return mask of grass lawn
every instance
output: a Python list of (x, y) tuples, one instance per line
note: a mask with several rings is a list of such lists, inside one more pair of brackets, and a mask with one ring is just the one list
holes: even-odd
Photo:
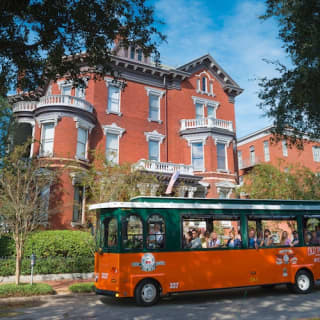
[(35, 283), (32, 285), (23, 283), (18, 285), (11, 283), (9, 284), (4, 284), (0, 285), (0, 298), (15, 297), (29, 296), (40, 295), (45, 295), (54, 294), (55, 292), (51, 286), (47, 284), (41, 283)]
[(82, 282), (84, 283), (79, 283), (71, 285), (69, 288), (70, 291), (74, 293), (84, 293), (95, 292), (95, 287), (93, 282)]

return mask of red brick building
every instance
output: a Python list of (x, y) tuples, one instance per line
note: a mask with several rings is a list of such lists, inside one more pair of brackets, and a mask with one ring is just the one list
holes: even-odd
[(303, 149), (301, 150), (294, 146), (290, 147), (286, 140), (282, 140), (277, 143), (273, 142), (272, 139), (271, 126), (265, 128), (247, 135), (245, 137), (238, 139), (237, 147), (238, 153), (239, 176), (240, 182), (243, 180), (243, 176), (256, 165), (260, 163), (270, 163), (277, 166), (280, 159), (281, 163), (281, 167), (285, 170), (291, 165), (299, 164), (309, 168), (316, 173), (320, 172), (320, 142), (310, 140), (306, 137), (303, 142)]
[[(50, 83), (40, 101), (27, 101), (21, 96), (16, 96), (13, 111), (20, 125), (19, 133), (22, 138), (31, 134), (35, 141), (31, 148), (31, 154), (54, 161), (73, 161), (87, 169), (89, 163), (88, 150), (98, 149), (105, 153), (108, 160), (117, 163), (130, 162), (138, 165), (142, 169), (164, 178), (167, 182), (174, 171), (180, 171), (179, 180), (184, 182), (184, 186), (177, 190), (178, 195), (185, 196), (230, 197), (237, 180), (234, 98), (243, 91), (210, 55), (205, 55), (178, 68), (154, 65), (140, 50), (119, 48), (118, 53), (111, 58), (118, 76), (115, 80), (109, 74), (100, 80), (94, 80), (89, 72), (85, 78), (88, 86), (83, 90), (74, 87), (63, 79)], [(70, 171), (62, 177), (64, 192), (61, 198), (63, 205), (59, 213), (53, 217), (54, 228), (66, 228), (85, 222), (85, 189), (77, 184), (77, 177)], [(141, 193), (155, 194), (157, 186), (141, 186)], [(49, 197), (50, 187), (44, 193)]]

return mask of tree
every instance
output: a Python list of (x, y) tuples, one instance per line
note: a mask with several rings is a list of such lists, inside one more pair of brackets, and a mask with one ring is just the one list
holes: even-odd
[(135, 169), (132, 164), (128, 163), (121, 164), (121, 165), (106, 161), (105, 157), (97, 152), (94, 155), (95, 160), (94, 164), (85, 172), (81, 171), (78, 172), (79, 181), (87, 190), (87, 195), (91, 203), (97, 203), (113, 201), (128, 201), (133, 197), (140, 195), (139, 184), (143, 183), (154, 184), (159, 184), (159, 183), (155, 176), (142, 171), (137, 168)]
[(0, 96), (0, 160), (3, 158), (8, 150), (8, 147), (10, 143), (10, 135), (13, 130), (14, 124), (13, 118), (12, 115), (12, 110), (9, 104), (6, 99)]
[(37, 1), (27, 0), (2, 0), (0, 4), (0, 95), (5, 95), (9, 89), (18, 88), (30, 92), (43, 84), (47, 79), (55, 80), (57, 76), (67, 76), (77, 84), (84, 84), (79, 76), (83, 67), (94, 68), (96, 74), (104, 75), (111, 70), (110, 56), (116, 39), (121, 39), (125, 47), (133, 46), (141, 48), (146, 55), (154, 54), (158, 58), (157, 44), (166, 38), (156, 29), (153, 7), (145, 5), (146, 0), (67, 0), (49, 1), (41, 0)]
[(245, 176), (244, 183), (239, 189), (240, 192), (246, 194), (253, 199), (279, 199), (302, 200), (316, 200), (320, 199), (320, 178), (309, 169), (303, 166), (293, 165), (288, 168), (288, 172), (283, 171), (281, 161), (277, 167), (270, 164), (260, 164), (254, 167), (250, 173)]
[[(20, 283), (21, 261), (25, 241), (28, 234), (47, 223), (48, 221), (48, 205), (49, 199), (45, 196), (44, 191), (53, 184), (57, 182), (58, 170), (51, 170), (46, 164), (39, 160), (34, 158), (24, 158), (29, 146), (27, 143), (21, 146), (16, 146), (3, 160), (3, 166), (0, 175), (0, 202), (1, 206), (0, 217), (0, 234), (10, 232), (15, 242), (16, 252), (16, 284)], [(59, 188), (55, 188), (56, 192)]]
[(278, 62), (272, 62), (276, 67), (280, 75), (272, 79), (264, 78), (259, 82), (260, 88), (259, 97), (262, 101), (259, 105), (261, 109), (265, 111), (267, 117), (272, 119), (275, 126), (275, 133), (278, 135), (285, 134), (286, 128), (291, 128), (289, 138), (292, 143), (296, 143), (305, 133), (312, 138), (320, 138), (320, 92), (320, 4), (319, 0), (295, 0), (291, 1), (283, 0), (266, 0), (267, 9), (265, 15), (260, 18), (267, 19), (273, 17), (277, 18), (279, 25), (279, 37), (283, 42), (283, 46), (291, 59), (292, 66), (288, 67)]

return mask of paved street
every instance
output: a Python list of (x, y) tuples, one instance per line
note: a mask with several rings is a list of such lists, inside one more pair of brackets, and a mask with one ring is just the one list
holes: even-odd
[(0, 311), (0, 319), (17, 319), (21, 320), (46, 319), (50, 320), (61, 319), (121, 319), (150, 320), (163, 319), (167, 320), (190, 319), (243, 319), (247, 320), (252, 319), (307, 319), (320, 317), (320, 290), (319, 286), (313, 293), (306, 295), (296, 295), (289, 293), (285, 287), (281, 286), (271, 290), (256, 288), (206, 293), (177, 295), (162, 299), (158, 305), (146, 308), (136, 306), (133, 299), (118, 300), (94, 295), (80, 295), (68, 297), (59, 296), (42, 301), (31, 307), (16, 307)]

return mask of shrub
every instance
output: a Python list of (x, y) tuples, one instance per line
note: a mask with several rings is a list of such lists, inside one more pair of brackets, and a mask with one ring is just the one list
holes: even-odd
[[(26, 241), (22, 263), (22, 275), (30, 274), (31, 269), (30, 262), (30, 257), (33, 252), (37, 258), (34, 268), (34, 274), (80, 273), (87, 272), (93, 272), (94, 260), (93, 251), (94, 253), (94, 240), (90, 233), (81, 231), (59, 230), (53, 231), (42, 231), (31, 234)], [(7, 276), (15, 274), (15, 258), (11, 256), (12, 257), (0, 258), (0, 276)], [(14, 244), (12, 245), (13, 240), (9, 238), (5, 240), (1, 239), (2, 243), (7, 243), (8, 249), (4, 249), (0, 252), (14, 252)]]
[(93, 282), (82, 282), (84, 283), (79, 283), (69, 286), (69, 290), (74, 293), (82, 293), (95, 292), (95, 286)]
[(12, 283), (8, 284), (4, 284), (0, 285), (0, 298), (9, 297), (27, 296), (42, 295), (54, 294), (55, 293), (53, 289), (50, 285), (42, 283), (36, 283), (32, 285), (30, 284), (21, 284), (17, 285)]

